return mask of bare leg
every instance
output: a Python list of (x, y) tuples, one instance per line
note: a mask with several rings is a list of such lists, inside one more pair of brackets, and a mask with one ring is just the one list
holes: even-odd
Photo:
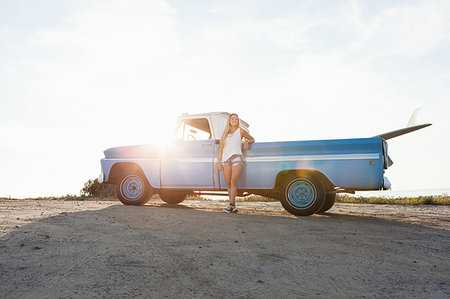
[(231, 190), (229, 192), (229, 199), (231, 204), (235, 206), (235, 198), (237, 193), (238, 185), (238, 180), (241, 173), (242, 167), (242, 165), (236, 165), (231, 167), (232, 168), (231, 173)]
[(232, 167), (230, 166), (224, 166), (223, 169), (224, 176), (227, 184), (228, 193), (231, 203), (231, 196), (230, 198), (231, 192), (231, 185)]

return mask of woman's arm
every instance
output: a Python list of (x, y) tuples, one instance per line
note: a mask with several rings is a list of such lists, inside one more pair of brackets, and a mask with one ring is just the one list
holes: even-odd
[(220, 161), (222, 160), (223, 150), (223, 144), (224, 143), (220, 142), (218, 154), (218, 160)]
[(248, 140), (249, 144), (254, 143), (255, 141), (255, 139), (245, 130), (241, 128), (241, 136)]
[(247, 150), (249, 145), (250, 144), (255, 142), (255, 139), (245, 130), (241, 128), (241, 136), (245, 138), (244, 144), (243, 146), (243, 150)]
[(220, 144), (218, 154), (218, 162), (217, 160), (218, 165), (218, 169), (220, 172), (223, 168), (222, 162), (220, 161), (222, 161), (223, 149), (223, 144), (221, 141)]

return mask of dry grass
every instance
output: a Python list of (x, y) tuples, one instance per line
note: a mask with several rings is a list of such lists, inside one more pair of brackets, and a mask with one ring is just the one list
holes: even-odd
[(259, 195), (251, 194), (251, 195), (244, 197), (238, 197), (237, 196), (236, 201), (247, 202), (271, 202), (278, 201), (278, 199)]
[[(56, 197), (39, 197), (27, 198), (19, 199), (22, 200), (85, 200), (89, 198), (89, 197), (84, 196), (70, 195), (69, 194), (67, 195)], [(17, 198), (5, 197), (0, 197), (0, 201), (1, 200), (20, 200)]]
[(18, 199), (20, 198), (4, 197), (0, 197), (0, 200), (58, 200), (69, 201), (71, 200), (75, 201), (96, 200), (117, 200), (117, 197), (113, 196), (114, 197), (108, 196), (96, 197), (73, 195), (68, 194), (68, 195), (59, 196), (41, 197), (33, 197)]
[(410, 197), (386, 197), (382, 196), (378, 197), (370, 197), (354, 196), (339, 194), (336, 199), (337, 202), (348, 203), (358, 203), (381, 204), (396, 204), (419, 205), (421, 204), (426, 205), (450, 205), (450, 196), (445, 194), (441, 195), (428, 196)]

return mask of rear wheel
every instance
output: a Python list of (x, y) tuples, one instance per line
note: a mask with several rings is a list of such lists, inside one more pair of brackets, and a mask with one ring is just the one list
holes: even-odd
[(281, 190), (280, 202), (287, 211), (298, 216), (307, 216), (315, 213), (322, 208), (325, 198), (325, 189), (321, 181), (311, 174), (304, 175), (291, 175), (285, 180)]
[(153, 190), (146, 178), (142, 172), (138, 170), (131, 170), (129, 171), (125, 171), (119, 178), (116, 184), (116, 192), (119, 199), (123, 204), (128, 205), (144, 205), (150, 198), (153, 192)]
[(186, 198), (186, 194), (185, 192), (175, 191), (163, 191), (159, 193), (160, 199), (169, 204), (177, 204), (182, 202)]
[(332, 208), (335, 202), (336, 197), (336, 193), (327, 193), (325, 199), (325, 201), (322, 207), (317, 213), (323, 213), (327, 211)]

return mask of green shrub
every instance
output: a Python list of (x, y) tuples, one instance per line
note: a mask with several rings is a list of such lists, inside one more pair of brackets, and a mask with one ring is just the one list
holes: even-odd
[(93, 179), (95, 180), (90, 179), (85, 183), (83, 188), (80, 191), (81, 196), (96, 197), (110, 197), (115, 195), (114, 189), (114, 185), (101, 183), (97, 180), (99, 179)]
[(433, 197), (431, 196), (426, 196), (422, 197), (419, 197), (419, 198), (422, 202), (422, 204), (433, 204)]

